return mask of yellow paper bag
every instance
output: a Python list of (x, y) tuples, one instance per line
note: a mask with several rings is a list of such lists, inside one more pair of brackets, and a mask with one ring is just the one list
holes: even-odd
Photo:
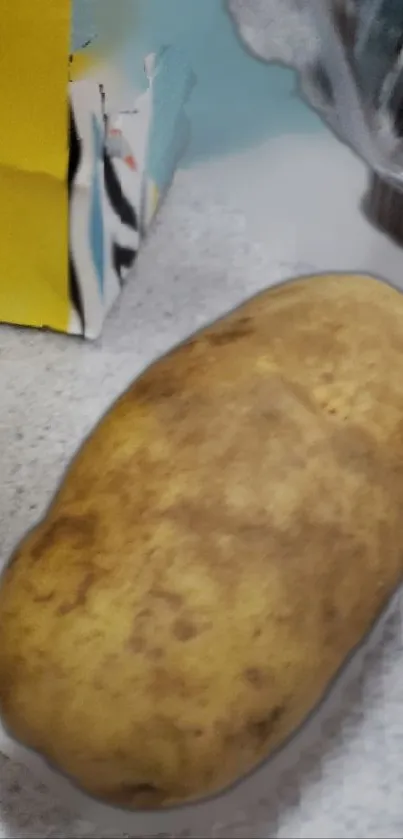
[(68, 63), (71, 23), (70, 0), (0, 0), (0, 112), (2, 116), (2, 130), (0, 134), (0, 319), (7, 322), (35, 326), (44, 326), (66, 331), (69, 319), (68, 270), (68, 200), (67, 177), (68, 155)]
[[(162, 197), (168, 187), (190, 129), (184, 108), (194, 83), (193, 72), (179, 49), (164, 46), (154, 53), (147, 53), (136, 39), (138, 0), (32, 0), (0, 0), (0, 112), (3, 120), (0, 135), (0, 321), (32, 327), (46, 327), (95, 339), (100, 333), (106, 316), (131, 273), (142, 241)], [(145, 69), (140, 77), (125, 64), (132, 44)]]

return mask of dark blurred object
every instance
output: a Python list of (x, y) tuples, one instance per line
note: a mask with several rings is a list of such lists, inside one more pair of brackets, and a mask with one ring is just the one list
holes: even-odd
[(326, 79), (327, 107), (322, 108), (322, 114), (342, 138), (363, 158), (370, 168), (370, 187), (362, 205), (370, 221), (400, 244), (403, 243), (403, 0), (313, 0), (315, 18), (320, 38), (321, 48), (316, 77), (320, 79)]

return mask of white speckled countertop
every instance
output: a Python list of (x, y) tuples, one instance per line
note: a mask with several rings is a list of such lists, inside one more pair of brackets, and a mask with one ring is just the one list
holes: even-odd
[[(269, 219), (276, 233), (269, 237), (262, 234), (265, 228), (264, 214), (255, 239), (241, 209), (240, 193), (234, 190), (234, 203), (221, 201), (218, 194), (197, 171), (180, 173), (155, 228), (139, 260), (136, 272), (108, 321), (101, 341), (90, 345), (68, 337), (0, 327), (0, 440), (1, 452), (0, 513), (0, 558), (4, 560), (19, 537), (40, 516), (76, 447), (100, 415), (142, 368), (180, 339), (262, 287), (317, 266), (307, 258), (297, 261), (290, 245), (292, 236), (283, 219), (283, 235), (279, 238), (279, 220)], [(403, 837), (403, 759), (403, 684), (401, 622), (399, 613), (391, 624), (384, 640), (367, 665), (364, 676), (353, 684), (341, 714), (325, 727), (322, 738), (295, 771), (284, 778), (280, 789), (260, 804), (259, 810), (214, 831), (216, 836), (313, 837)], [(115, 831), (99, 831), (60, 803), (24, 769), (0, 757), (0, 837), (53, 837), (114, 836)], [(329, 255), (329, 264), (338, 263), (339, 243)], [(362, 178), (361, 166), (355, 161), (353, 169)], [(361, 244), (352, 233), (359, 258)], [(339, 212), (342, 217), (346, 210), (340, 198)]]

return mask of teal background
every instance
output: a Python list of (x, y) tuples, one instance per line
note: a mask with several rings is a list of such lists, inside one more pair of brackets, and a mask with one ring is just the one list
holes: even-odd
[[(144, 56), (150, 52), (157, 52), (164, 46), (175, 46), (196, 74), (197, 82), (186, 108), (191, 121), (191, 138), (185, 154), (185, 165), (214, 156), (231, 153), (262, 142), (267, 138), (289, 133), (309, 133), (323, 130), (322, 124), (316, 114), (307, 107), (297, 94), (295, 73), (280, 66), (266, 64), (251, 56), (239, 41), (231, 21), (220, 0), (128, 0), (133, 33), (127, 40), (120, 58), (126, 73), (138, 85), (145, 84), (143, 64)], [(85, 40), (85, 29), (90, 27), (92, 0), (75, 0), (75, 38)]]

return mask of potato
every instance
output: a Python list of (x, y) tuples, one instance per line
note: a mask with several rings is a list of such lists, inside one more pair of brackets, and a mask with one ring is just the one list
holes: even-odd
[(76, 456), (44, 521), (21, 543), (3, 576), (0, 589), (0, 712), (11, 735), (39, 752), (92, 796), (129, 808), (160, 808), (218, 793), (260, 763), (293, 732), (316, 705), (350, 652), (370, 629), (401, 580), (403, 560), (403, 297), (387, 285), (365, 277), (325, 276), (296, 281), (264, 293), (194, 337), (151, 367), (110, 410)]

